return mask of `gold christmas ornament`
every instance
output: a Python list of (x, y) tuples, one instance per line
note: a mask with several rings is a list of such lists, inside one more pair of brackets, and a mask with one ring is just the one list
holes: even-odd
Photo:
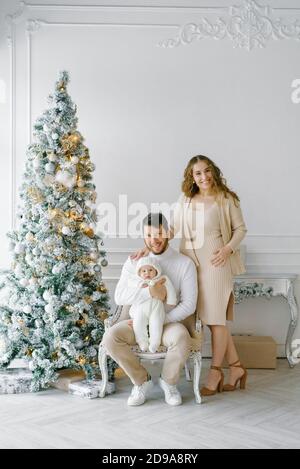
[(89, 189), (85, 187), (78, 187), (77, 185), (76, 190), (81, 193), (85, 193), (89, 192)]
[(85, 265), (87, 265), (91, 263), (93, 261), (87, 256), (81, 256), (83, 257), (79, 258), (80, 262)]
[(91, 304), (93, 300), (92, 299), (91, 297), (87, 296), (86, 297), (85, 295), (84, 300), (87, 304)]
[(28, 348), (25, 352), (25, 355), (30, 356), (32, 356), (33, 350), (32, 348)]
[(55, 186), (55, 190), (58, 192), (64, 193), (62, 192), (67, 192), (69, 189), (62, 184), (56, 181), (54, 185)]
[(80, 214), (77, 210), (73, 209), (71, 209), (68, 213), (67, 211), (67, 216), (73, 220), (79, 222), (81, 222), (83, 219), (84, 218), (82, 214)]
[(59, 354), (57, 351), (52, 353), (51, 358), (53, 360), (57, 360), (59, 356)]
[(59, 212), (59, 210), (57, 209), (50, 209), (48, 210), (49, 218), (52, 219), (53, 219), (58, 216)]
[(76, 360), (77, 363), (82, 366), (85, 365), (87, 360), (86, 359), (84, 356), (79, 356)]
[(108, 315), (107, 311), (103, 310), (101, 310), (97, 315), (99, 319), (103, 321), (108, 318), (109, 315)]
[(57, 89), (60, 91), (65, 91), (66, 87), (65, 89), (65, 83), (64, 81), (60, 81), (57, 85)]
[(71, 152), (75, 150), (82, 140), (82, 137), (80, 133), (78, 132), (74, 132), (74, 133), (67, 135), (63, 136), (61, 139), (61, 144), (64, 152)]
[(29, 187), (27, 190), (27, 194), (32, 201), (35, 204), (43, 202), (44, 198), (40, 190), (36, 187)]
[(84, 339), (85, 342), (88, 342), (90, 340), (90, 336), (88, 334)]
[(85, 184), (85, 182), (80, 175), (79, 177), (78, 175), (77, 180), (77, 184), (78, 188), (84, 188)]
[(76, 326), (80, 327), (84, 325), (85, 324), (85, 320), (84, 319), (80, 319), (76, 321)]
[(94, 236), (94, 230), (90, 227), (87, 228), (83, 230), (84, 234), (88, 236), (89, 238), (93, 238)]

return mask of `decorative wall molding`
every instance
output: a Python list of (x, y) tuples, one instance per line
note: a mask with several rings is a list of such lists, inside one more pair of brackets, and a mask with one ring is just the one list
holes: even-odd
[(272, 8), (269, 6), (261, 6), (254, 0), (245, 0), (239, 5), (228, 7), (226, 15), (218, 16), (216, 20), (210, 19), (204, 17), (196, 23), (191, 22), (185, 24), (179, 28), (178, 35), (163, 41), (158, 44), (160, 47), (172, 48), (182, 45), (190, 44), (195, 41), (209, 38), (219, 40), (227, 38), (233, 42), (233, 47), (245, 49), (249, 51), (255, 48), (264, 48), (270, 40), (296, 39), (300, 40), (300, 20), (291, 18), (287, 21), (277, 16), (277, 11), (286, 12), (300, 12), (300, 8)]
[(16, 24), (21, 21), (25, 8), (25, 2), (20, 2), (18, 10), (14, 14), (6, 16), (6, 23), (8, 32), (7, 35), (7, 41), (10, 52), (9, 64), (10, 72), (10, 82), (9, 91), (10, 95), (9, 99), (10, 103), (10, 172), (9, 178), (10, 182), (10, 194), (9, 198), (10, 214), (10, 228), (14, 230), (16, 219), (15, 215), (16, 207), (16, 52), (15, 29)]

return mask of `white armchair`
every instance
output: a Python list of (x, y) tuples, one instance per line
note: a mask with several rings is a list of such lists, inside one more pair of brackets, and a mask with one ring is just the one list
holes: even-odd
[[(193, 387), (196, 404), (201, 404), (201, 397), (199, 388), (202, 364), (201, 343), (202, 345), (202, 328), (201, 321), (196, 319), (195, 315), (190, 317), (182, 323), (187, 327), (191, 336), (191, 343), (192, 345), (189, 360), (193, 362)], [(100, 393), (100, 397), (105, 397), (108, 384), (107, 353), (102, 343), (99, 345), (99, 352), (98, 356), (102, 379), (102, 383)], [(141, 359), (148, 360), (152, 363), (156, 361), (165, 359), (167, 351), (166, 347), (161, 346), (157, 353), (146, 352), (142, 352), (137, 345), (132, 347), (132, 350), (135, 355)], [(105, 320), (105, 331), (106, 331), (115, 324), (122, 320), (129, 319), (129, 312), (130, 306), (118, 306), (113, 315)], [(187, 362), (185, 366), (186, 381), (192, 381), (190, 369)]]

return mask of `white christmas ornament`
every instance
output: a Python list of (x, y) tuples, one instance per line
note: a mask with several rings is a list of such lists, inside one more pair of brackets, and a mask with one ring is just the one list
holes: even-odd
[(45, 310), (48, 314), (52, 314), (54, 310), (53, 306), (52, 304), (48, 304), (45, 306)]
[(58, 134), (54, 132), (54, 134), (53, 132), (51, 136), (53, 140), (57, 140), (59, 137), (59, 135)]
[(23, 310), (25, 314), (31, 314), (32, 310), (31, 306), (29, 305), (25, 305), (27, 306), (24, 306)]
[(62, 229), (62, 233), (65, 235), (69, 236), (73, 233), (72, 232), (69, 227), (64, 226)]
[(79, 162), (79, 158), (77, 156), (73, 156), (72, 158), (71, 156), (71, 161), (73, 164), (77, 164)]
[(79, 180), (77, 183), (78, 187), (82, 188), (83, 187), (85, 186), (85, 181), (83, 180)]
[(39, 159), (35, 159), (33, 162), (33, 167), (34, 169), (38, 169), (40, 165), (40, 163)]
[(30, 242), (34, 240), (34, 236), (32, 232), (28, 232), (25, 237), (26, 241), (29, 241)]
[(55, 178), (57, 182), (61, 183), (62, 184), (66, 187), (70, 189), (71, 188), (75, 185), (76, 179), (76, 175), (73, 175), (68, 172), (59, 170), (56, 174)]
[(22, 275), (23, 273), (22, 269), (19, 263), (15, 268), (14, 271), (15, 273), (18, 277)]
[(25, 260), (29, 266), (30, 265), (31, 265), (33, 259), (32, 258), (30, 254), (28, 254), (25, 256)]
[(55, 169), (55, 165), (54, 164), (50, 162), (51, 163), (47, 163), (45, 166), (45, 168), (46, 172), (51, 173), (53, 173)]
[(54, 153), (50, 153), (48, 156), (48, 160), (52, 162), (55, 162), (57, 159), (57, 155)]
[(26, 287), (28, 284), (29, 283), (27, 279), (26, 278), (22, 278), (21, 280), (20, 278), (20, 282), (21, 286)]
[(16, 254), (20, 254), (24, 252), (25, 250), (25, 246), (21, 243), (17, 243), (15, 247), (14, 251)]
[(52, 293), (50, 291), (46, 290), (45, 290), (43, 294), (43, 299), (48, 302), (50, 302), (52, 298)]
[(38, 282), (37, 278), (32, 277), (32, 278), (29, 279), (29, 285), (32, 286), (36, 285)]
[(52, 269), (52, 273), (55, 274), (59, 274), (61, 270), (59, 266), (57, 265), (55, 265)]

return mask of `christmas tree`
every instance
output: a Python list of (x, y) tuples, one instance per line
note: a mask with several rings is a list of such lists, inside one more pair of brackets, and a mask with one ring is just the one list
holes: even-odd
[[(104, 319), (108, 316), (109, 296), (102, 278), (102, 267), (107, 265), (102, 238), (95, 233), (97, 219), (95, 186), (92, 181), (92, 174), (95, 168), (90, 159), (88, 148), (84, 145), (82, 136), (77, 130), (76, 108), (67, 92), (68, 72), (60, 72), (54, 94), (49, 96), (49, 107), (34, 124), (34, 143), (28, 146), (25, 172), (20, 193), (22, 203), (18, 213), (18, 229), (9, 233), (10, 249), (13, 254), (12, 268), (5, 275), (0, 287), (5, 287), (7, 301), (0, 308), (0, 367), (7, 367), (13, 358), (26, 358), (33, 375), (32, 391), (44, 388), (57, 377), (57, 370), (65, 368), (84, 369), (89, 378), (99, 372), (97, 358), (98, 346), (104, 332)], [(116, 363), (109, 361), (109, 376), (112, 380)]]

